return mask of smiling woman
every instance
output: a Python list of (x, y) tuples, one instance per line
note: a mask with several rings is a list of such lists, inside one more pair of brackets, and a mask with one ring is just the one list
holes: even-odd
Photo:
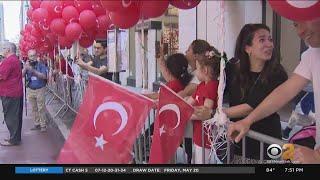
[[(20, 22), (20, 9), (21, 1), (3, 1), (4, 19), (4, 25), (5, 39), (9, 40), (11, 42), (18, 42), (19, 38), (20, 28), (19, 26)], [(12, 12), (16, 12), (17, 13), (12, 13)]]

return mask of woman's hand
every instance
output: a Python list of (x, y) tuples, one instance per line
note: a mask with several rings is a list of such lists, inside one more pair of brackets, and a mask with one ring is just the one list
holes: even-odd
[(249, 130), (252, 123), (252, 122), (246, 119), (244, 119), (230, 124), (228, 128), (228, 132), (227, 135), (229, 139), (233, 140), (237, 143), (244, 137)]

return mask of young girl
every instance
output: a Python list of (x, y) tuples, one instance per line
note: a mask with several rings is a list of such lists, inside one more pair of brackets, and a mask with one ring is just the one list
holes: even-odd
[[(166, 84), (166, 86), (167, 86), (175, 92), (177, 93), (185, 88), (186, 85), (188, 84), (192, 77), (189, 73), (187, 69), (188, 69), (188, 62), (186, 58), (183, 54), (178, 53), (170, 56), (168, 58), (165, 63), (168, 70), (168, 73), (170, 73), (170, 78)], [(146, 94), (144, 95), (152, 99), (157, 100), (159, 96), (158, 92), (150, 94)]]
[[(192, 75), (188, 73), (187, 67), (188, 69), (188, 62), (186, 58), (183, 54), (178, 53), (170, 56), (168, 58), (165, 62), (166, 68), (170, 78), (166, 84), (170, 89), (177, 93), (185, 88), (185, 86), (189, 83), (192, 78)], [(143, 94), (151, 99), (158, 100), (159, 96), (159, 92), (154, 92), (156, 93), (147, 94)], [(150, 133), (152, 136), (154, 128), (154, 123), (152, 123), (150, 127), (151, 128), (147, 130), (146, 130), (145, 134), (149, 134), (150, 129)]]
[[(217, 106), (217, 96), (218, 82), (218, 78), (220, 71), (220, 62), (221, 54), (213, 47), (211, 47), (211, 50), (207, 51), (205, 55), (201, 58), (196, 61), (196, 75), (201, 83), (197, 87), (195, 93), (188, 100), (189, 103), (194, 106), (205, 106), (206, 108), (215, 109)], [(190, 118), (195, 121), (193, 121), (193, 132), (194, 154), (193, 159), (195, 164), (203, 164), (208, 163), (208, 156), (210, 152), (210, 148), (209, 137), (206, 130), (203, 129), (201, 120), (199, 120), (195, 114)], [(205, 148), (205, 162), (203, 162), (203, 148)]]

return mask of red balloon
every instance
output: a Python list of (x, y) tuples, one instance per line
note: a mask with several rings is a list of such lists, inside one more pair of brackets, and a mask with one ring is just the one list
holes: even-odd
[(60, 18), (62, 13), (63, 7), (63, 3), (60, 1), (48, 1), (47, 9), (49, 13), (49, 14), (53, 19), (56, 18)]
[(92, 10), (92, 5), (90, 1), (80, 0), (74, 0), (74, 4), (76, 8), (77, 8), (79, 12), (81, 12), (85, 10)]
[(79, 16), (79, 14), (76, 8), (72, 6), (68, 6), (64, 8), (62, 12), (62, 16), (66, 23), (67, 21), (67, 23), (74, 22), (78, 22)]
[(107, 29), (111, 29), (109, 28), (112, 23), (109, 16), (105, 15), (101, 15), (103, 16), (100, 16), (96, 19), (98, 20), (97, 27), (97, 31), (106, 31)]
[(48, 10), (49, 6), (49, 5), (51, 1), (50, 1), (44, 0), (46, 1), (41, 1), (40, 9), (41, 8), (43, 8)]
[(72, 6), (74, 6), (74, 0), (63, 0), (63, 7)]
[(95, 37), (97, 33), (98, 32), (94, 29), (95, 30), (85, 31), (83, 32), (81, 36), (84, 37), (88, 37), (92, 39), (95, 39)]
[(60, 46), (61, 49), (65, 49), (65, 48), (69, 49), (73, 46), (72, 45), (73, 42), (69, 40), (69, 39), (64, 36), (59, 36), (58, 38), (58, 42)]
[(51, 1), (45, 1), (47, 0), (43, 1), (42, 0), (40, 7), (41, 8), (46, 10), (48, 14), (47, 16), (48, 17), (42, 20), (44, 22), (51, 22), (52, 18), (52, 14), (53, 13), (49, 12), (50, 6), (49, 8)]
[(151, 0), (147, 1), (142, 1), (141, 4), (141, 13), (144, 19), (153, 18), (161, 16), (167, 9), (169, 5), (169, 0)]
[(41, 3), (41, 1), (39, 0), (30, 0), (30, 3), (33, 9), (36, 9), (40, 7)]
[(93, 1), (92, 4), (92, 8), (97, 17), (101, 15), (105, 15), (106, 13), (106, 11), (101, 4), (100, 1)]
[(50, 33), (50, 25), (46, 22), (39, 22), (39, 28), (44, 36), (45, 35), (48, 33)]
[(28, 23), (28, 24), (25, 25), (25, 30), (29, 32), (31, 32), (33, 28), (33, 25)]
[(107, 0), (102, 0), (100, 1), (103, 7), (107, 10), (113, 12), (118, 11), (121, 7), (121, 1), (115, 0), (105, 1)]
[(33, 8), (32, 10), (31, 8), (27, 10), (27, 17), (30, 19), (32, 19)]
[(129, 7), (122, 11), (116, 12), (111, 12), (110, 14), (110, 18), (113, 24), (118, 27), (123, 29), (127, 29), (135, 25), (139, 20), (140, 14), (140, 10), (136, 4), (133, 4), (129, 6)]
[(105, 31), (101, 32), (98, 32), (95, 37), (95, 39), (100, 39), (105, 40), (107, 37), (107, 32)]
[(88, 48), (89, 47), (93, 44), (94, 40), (94, 38), (87, 36), (82, 36), (80, 40), (79, 41), (80, 46), (84, 48)]
[(65, 36), (69, 39), (73, 41), (76, 40), (80, 39), (81, 34), (83, 31), (80, 25), (77, 23), (71, 22), (73, 23), (68, 24), (65, 29)]
[(320, 1), (284, 1), (268, 0), (273, 10), (280, 14), (282, 16), (295, 21), (304, 21), (313, 19), (317, 17), (320, 17)]
[(32, 20), (36, 22), (45, 21), (47, 21), (48, 17), (48, 11), (46, 9), (42, 8), (38, 8), (34, 10), (32, 14)]
[(46, 36), (46, 37), (50, 42), (53, 46), (54, 45), (57, 43), (57, 36), (56, 35), (52, 33), (48, 33)]
[(53, 50), (53, 47), (51, 43), (49, 43), (51, 42), (47, 40), (42, 44), (43, 46), (42, 45), (44, 52), (48, 52)]
[(129, 7), (130, 6), (134, 3), (133, 0), (100, 0), (101, 3), (104, 8), (108, 11), (113, 12), (122, 11)]
[(180, 9), (191, 9), (195, 7), (199, 4), (201, 0), (171, 0), (170, 3), (172, 5)]
[(64, 36), (65, 32), (65, 26), (66, 28), (65, 21), (63, 19), (59, 18), (52, 20), (51, 24), (50, 25), (50, 30), (54, 33), (61, 36)]
[(37, 38), (41, 38), (42, 37), (42, 33), (36, 28), (33, 28), (31, 31), (31, 35)]
[(79, 22), (83, 29), (87, 30), (95, 28), (97, 24), (97, 19), (95, 13), (91, 10), (85, 10), (81, 12), (79, 18)]

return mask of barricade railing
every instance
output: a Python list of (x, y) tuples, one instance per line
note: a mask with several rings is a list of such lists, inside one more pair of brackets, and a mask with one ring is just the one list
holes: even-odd
[(52, 94), (52, 98), (48, 98), (47, 105), (51, 104), (54, 99), (59, 99), (62, 103), (62, 104), (58, 111), (57, 111), (53, 117), (55, 118), (56, 117), (60, 114), (61, 119), (68, 111), (74, 112), (72, 113), (77, 113), (79, 107), (82, 101), (83, 95), (87, 81), (83, 79), (79, 79), (75, 80), (75, 78), (61, 73), (52, 74), (54, 73), (48, 73), (51, 74), (50, 80), (47, 85), (47, 88), (49, 93), (47, 94)]

